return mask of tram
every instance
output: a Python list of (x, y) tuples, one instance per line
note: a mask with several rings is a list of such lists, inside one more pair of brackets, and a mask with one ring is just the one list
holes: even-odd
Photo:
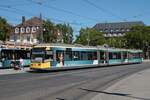
[(8, 48), (0, 48), (0, 68), (11, 68), (12, 66), (11, 65), (13, 60), (15, 60), (16, 64), (19, 65), (19, 59), (22, 58), (23, 60), (23, 66), (25, 67), (26, 66), (30, 66), (31, 63), (30, 58), (30, 51), (21, 49), (10, 48), (12, 49)]
[(30, 69), (37, 70), (53, 70), (64, 69), (81, 68), (97, 66), (105, 66), (122, 64), (141, 63), (142, 61), (142, 50), (136, 50), (122, 49), (112, 48), (108, 48), (97, 46), (98, 47), (88, 46), (75, 45), (57, 44), (39, 44), (35, 46), (34, 46), (31, 52), (31, 64)]

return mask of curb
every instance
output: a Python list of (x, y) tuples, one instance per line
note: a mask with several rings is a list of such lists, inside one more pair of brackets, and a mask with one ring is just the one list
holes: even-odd
[[(124, 84), (123, 83), (128, 81), (129, 80), (133, 79), (134, 78), (138, 75), (140, 74), (138, 73), (143, 73), (148, 70), (150, 70), (150, 68), (148, 69), (146, 69), (135, 73), (130, 75), (123, 79), (122, 79), (116, 83), (104, 90), (106, 92), (113, 92), (113, 90), (118, 89), (116, 88), (122, 85), (120, 84)], [(99, 94), (95, 96), (91, 99), (89, 100), (107, 100), (102, 97), (106, 95), (103, 94)]]
[(30, 68), (27, 68), (19, 70), (9, 69), (4, 69), (0, 70), (0, 75), (7, 75), (14, 74), (25, 73), (30, 70), (28, 69)]

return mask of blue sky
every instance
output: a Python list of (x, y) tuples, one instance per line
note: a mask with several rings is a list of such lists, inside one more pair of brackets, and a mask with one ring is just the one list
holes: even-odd
[(75, 32), (75, 34), (78, 34), (79, 29), (82, 27), (92, 27), (97, 23), (111, 22), (130, 21), (143, 21), (145, 24), (150, 25), (150, 19), (149, 21), (150, 15), (150, 10), (149, 12), (150, 6), (150, 0), (1, 0), (0, 7), (0, 16), (5, 17), (8, 21), (10, 23), (14, 25), (19, 24), (21, 21), (21, 16), (25, 16), (28, 19), (32, 17), (33, 16), (39, 16), (41, 12), (43, 17), (43, 19), (47, 18), (52, 20), (53, 22), (58, 23), (70, 23), (73, 28)]

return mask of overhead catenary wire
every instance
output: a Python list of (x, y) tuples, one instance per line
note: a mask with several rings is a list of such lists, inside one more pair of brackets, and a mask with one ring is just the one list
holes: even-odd
[(121, 17), (116, 14), (115, 14), (112, 12), (108, 10), (103, 8), (100, 6), (99, 6), (92, 2), (88, 0), (83, 0), (84, 2), (96, 8), (101, 11), (110, 15), (118, 19), (124, 20), (125, 19)]
[[(0, 4), (0, 10), (3, 10), (13, 13), (20, 15), (21, 13), (21, 15), (24, 14), (35, 16), (33, 15), (36, 15), (30, 12), (25, 11), (20, 9), (18, 9), (9, 5), (1, 6)], [(71, 22), (67, 22), (63, 20), (55, 18), (49, 18), (45, 16), (42, 16), (46, 19), (49, 19), (53, 20), (57, 22), (66, 23), (68, 23), (72, 25), (85, 26), (83, 23)]]
[(60, 8), (53, 6), (45, 4), (41, 2), (30, 0), (26, 0), (28, 1), (42, 6), (47, 8), (52, 9), (57, 11), (62, 12), (73, 15), (78, 17), (82, 18), (86, 19), (85, 18), (89, 20), (96, 21), (100, 21), (98, 19), (85, 16), (75, 13), (71, 11)]

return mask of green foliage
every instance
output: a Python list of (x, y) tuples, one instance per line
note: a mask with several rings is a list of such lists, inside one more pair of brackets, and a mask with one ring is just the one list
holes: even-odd
[(111, 47), (121, 48), (125, 47), (126, 43), (125, 45), (125, 39), (122, 37), (114, 37), (110, 38), (106, 40), (106, 44), (107, 44)]
[(57, 32), (56, 26), (54, 25), (55, 24), (50, 21), (50, 20), (46, 20), (45, 22), (44, 20), (43, 27), (45, 30), (43, 32), (43, 38), (44, 38), (43, 42), (48, 43), (55, 43), (57, 40), (57, 35), (56, 30)]
[[(73, 31), (72, 27), (68, 24), (59, 24), (55, 25), (54, 23), (49, 20), (45, 20), (47, 21), (44, 21), (43, 25), (43, 29), (45, 29), (43, 32), (43, 36), (44, 40), (43, 42), (47, 43), (51, 43), (62, 42), (61, 40), (58, 39), (63, 39), (64, 44), (65, 43), (72, 43), (73, 37)], [(42, 36), (40, 36), (37, 38), (41, 40)]]
[(11, 31), (11, 26), (7, 23), (6, 19), (5, 19), (1, 17), (0, 18), (0, 40), (5, 41), (9, 38), (9, 35)]
[(64, 24), (66, 23), (62, 24), (58, 24), (55, 26), (59, 29), (63, 36), (64, 43), (71, 44), (73, 40), (73, 31), (72, 27), (68, 24)]
[(126, 33), (124, 37), (120, 37), (116, 38), (118, 37), (114, 38), (115, 37), (111, 38), (110, 38), (106, 40), (106, 45), (107, 43), (110, 47), (123, 48), (139, 49), (143, 49), (144, 50), (146, 46), (146, 45), (150, 44), (150, 26), (135, 26), (131, 28), (131, 31)]
[(102, 33), (92, 28), (85, 28), (87, 29), (81, 28), (80, 33), (79, 37), (78, 35), (76, 41), (74, 42), (78, 44), (89, 45), (94, 46), (98, 45), (102, 45), (106, 42), (105, 41), (104, 37)]
[(144, 49), (144, 46), (145, 48), (146, 44), (150, 44), (150, 27), (148, 26), (136, 26), (132, 28), (130, 33), (129, 31), (125, 36), (126, 42), (126, 46), (129, 48)]

